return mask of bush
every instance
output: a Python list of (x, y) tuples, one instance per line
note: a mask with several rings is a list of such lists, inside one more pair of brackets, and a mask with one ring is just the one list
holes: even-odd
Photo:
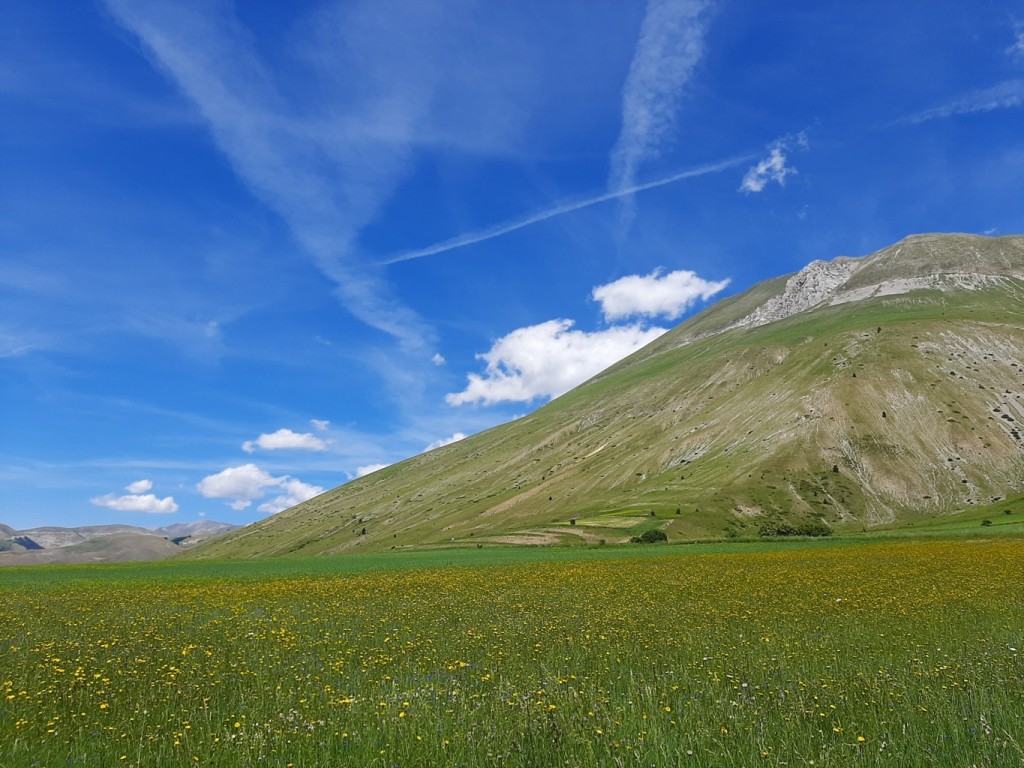
[(804, 536), (815, 537), (830, 536), (833, 530), (825, 523), (809, 521), (795, 525), (786, 523), (770, 524), (760, 527), (759, 536), (766, 537)]
[(646, 530), (638, 536), (634, 536), (629, 540), (633, 543), (652, 543), (663, 542), (668, 540), (667, 534), (663, 531), (659, 529)]

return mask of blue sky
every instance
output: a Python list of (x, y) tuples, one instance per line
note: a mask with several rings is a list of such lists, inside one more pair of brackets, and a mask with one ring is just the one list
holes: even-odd
[(3, 5), (0, 29), (0, 521), (16, 527), (128, 523), (152, 527), (200, 518), (251, 522), (374, 469), (527, 413), (714, 301), (819, 258), (866, 254), (917, 231), (1024, 232), (1024, 4), (1018, 2), (867, 2), (767, 3), (750, 0), (494, 2), (401, 0), (230, 3), (207, 0), (36, 1)]

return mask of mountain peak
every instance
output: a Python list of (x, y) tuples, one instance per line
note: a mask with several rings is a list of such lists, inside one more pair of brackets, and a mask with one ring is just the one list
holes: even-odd
[(942, 291), (958, 289), (975, 289), (1005, 278), (1024, 278), (1024, 236), (992, 237), (961, 234), (920, 234), (907, 237), (894, 245), (863, 257), (841, 256), (829, 261), (815, 260), (787, 279), (780, 294), (771, 297), (749, 314), (727, 328), (755, 327), (786, 318), (815, 307), (840, 304), (880, 296), (905, 294), (915, 290), (930, 289)]
[(918, 235), (865, 257), (816, 261), (794, 274), (770, 280), (714, 305), (580, 387), (522, 418), (352, 482), (191, 551), (201, 557), (333, 553), (422, 546), (480, 546), (488, 543), (621, 542), (654, 526), (676, 539), (756, 535), (761, 528), (779, 530), (821, 525), (839, 530), (922, 523), (966, 510), (1024, 511), (1024, 429), (1024, 250), (1024, 237), (989, 238), (964, 235)]

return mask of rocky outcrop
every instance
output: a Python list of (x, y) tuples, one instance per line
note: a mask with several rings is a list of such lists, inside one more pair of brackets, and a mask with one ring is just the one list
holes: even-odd
[(829, 301), (860, 266), (856, 260), (842, 257), (832, 261), (814, 261), (799, 272), (790, 277), (782, 294), (770, 299), (745, 318), (741, 319), (734, 327), (750, 327), (759, 326), (785, 318)]
[(725, 330), (765, 325), (816, 307), (842, 304), (882, 296), (899, 295), (922, 289), (941, 290), (978, 290), (1024, 277), (1024, 237), (986, 238), (964, 235), (954, 236), (918, 235), (908, 238), (892, 247), (862, 258), (839, 257), (831, 261), (814, 261), (788, 279), (782, 292), (766, 301), (749, 314), (729, 326)]

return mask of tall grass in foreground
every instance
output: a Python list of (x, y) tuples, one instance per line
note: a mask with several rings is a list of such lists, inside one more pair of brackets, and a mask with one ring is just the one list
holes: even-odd
[(104, 581), (6, 589), (0, 607), (0, 766), (382, 766), (783, 766), (1003, 766), (1024, 765), (1024, 540), (968, 542), (905, 542), (771, 552), (388, 571), (249, 580)]

